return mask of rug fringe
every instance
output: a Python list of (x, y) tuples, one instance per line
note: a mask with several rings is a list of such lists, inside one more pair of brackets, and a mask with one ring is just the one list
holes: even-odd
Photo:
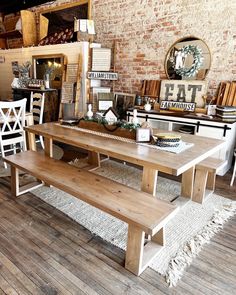
[(210, 242), (210, 239), (218, 232), (223, 228), (223, 224), (231, 217), (235, 214), (236, 210), (236, 203), (232, 202), (229, 206), (224, 206), (224, 209), (220, 211), (218, 210), (215, 212), (212, 218), (204, 228), (195, 236), (185, 243), (181, 249), (177, 253), (175, 257), (170, 260), (168, 269), (165, 276), (166, 280), (170, 287), (176, 286), (177, 282), (181, 278), (186, 267), (191, 264), (193, 258), (197, 256), (205, 244)]

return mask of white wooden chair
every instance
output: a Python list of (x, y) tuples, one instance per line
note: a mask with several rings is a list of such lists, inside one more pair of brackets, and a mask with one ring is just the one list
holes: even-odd
[(234, 158), (235, 156), (234, 160), (234, 164), (233, 173), (231, 179), (230, 186), (232, 186), (233, 185), (236, 173), (236, 148), (234, 151)]
[[(45, 98), (45, 94), (43, 93), (33, 92), (32, 90), (30, 100), (30, 111), (33, 115), (34, 120), (34, 124), (42, 124), (43, 122), (43, 117)], [(44, 149), (44, 143), (43, 138), (41, 135), (39, 138), (39, 142), (40, 142), (43, 149)]]
[[(26, 98), (16, 101), (0, 101), (0, 149), (2, 157), (3, 157), (11, 152), (15, 153), (19, 150), (24, 151), (26, 150), (26, 138), (24, 129), (25, 123), (25, 117), (26, 103), (27, 99)], [(4, 161), (4, 167), (7, 168), (7, 165)]]

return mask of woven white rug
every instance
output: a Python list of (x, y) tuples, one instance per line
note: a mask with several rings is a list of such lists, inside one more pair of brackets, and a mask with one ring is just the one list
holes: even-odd
[[(150, 267), (165, 277), (167, 281), (171, 286), (176, 284), (181, 277), (186, 266), (191, 263), (194, 256), (198, 254), (204, 244), (208, 242), (213, 235), (222, 228), (223, 223), (231, 217), (236, 212), (236, 203), (214, 194), (207, 198), (203, 205), (198, 204), (191, 201), (181, 208), (175, 217), (167, 224), (166, 231), (166, 245), (153, 262)], [(38, 197), (60, 210), (86, 228), (103, 239), (125, 250), (127, 234), (127, 224), (55, 188), (42, 187), (32, 192)], [(101, 167), (94, 172), (140, 190), (141, 171), (135, 168), (112, 161), (108, 160), (103, 162)], [(158, 197), (165, 200), (171, 200), (180, 193), (180, 183), (158, 177), (157, 194)], [(81, 166), (79, 161), (75, 161), (74, 165)]]

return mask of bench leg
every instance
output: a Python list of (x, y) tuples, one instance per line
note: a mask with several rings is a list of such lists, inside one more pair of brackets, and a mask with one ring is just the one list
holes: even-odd
[(40, 181), (35, 181), (25, 185), (21, 186), (20, 187), (19, 174), (19, 169), (11, 165), (11, 196), (14, 198), (39, 187), (43, 186), (44, 184), (39, 180)]
[(152, 237), (151, 238), (152, 241), (158, 243), (160, 245), (164, 246), (165, 244), (165, 235), (164, 228), (162, 228), (158, 231), (160, 232), (158, 232)]
[(208, 171), (205, 169), (196, 169), (195, 175), (194, 186), (192, 201), (194, 201), (198, 203), (202, 203), (204, 199), (205, 194), (206, 186), (208, 175)]
[(128, 236), (126, 254), (125, 264), (125, 268), (137, 275), (141, 274), (142, 266), (143, 255), (144, 245), (144, 232), (140, 229), (132, 225), (129, 225), (128, 232)]
[(11, 165), (11, 194), (13, 198), (16, 198), (19, 194), (19, 169)]
[(195, 167), (193, 167), (189, 169), (182, 174), (181, 191), (181, 196), (186, 197), (184, 198), (189, 198), (191, 199), (193, 194), (193, 190), (194, 178)]
[(148, 266), (162, 248), (165, 242), (164, 233), (164, 228), (162, 228), (153, 236), (152, 236), (150, 241), (144, 246), (144, 239), (145, 233), (139, 228), (129, 224), (128, 235), (127, 246), (125, 264), (125, 268), (136, 275), (140, 275)]

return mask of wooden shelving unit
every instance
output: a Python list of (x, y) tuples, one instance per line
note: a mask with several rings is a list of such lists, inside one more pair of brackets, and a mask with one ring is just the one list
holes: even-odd
[(8, 42), (6, 42), (10, 39), (17, 38), (22, 38), (23, 40), (23, 46), (27, 46), (36, 45), (37, 43), (37, 38), (36, 25), (35, 14), (30, 11), (22, 10), (21, 9), (19, 19), (20, 17), (21, 21), (22, 30), (11, 29), (11, 30), (5, 32), (0, 34), (0, 39), (4, 40), (5, 39), (6, 46), (8, 49)]
[[(87, 92), (88, 94), (87, 99), (88, 103), (92, 103), (93, 105), (93, 111), (97, 111), (97, 104), (96, 99), (94, 100), (93, 94), (91, 90), (91, 84), (90, 80), (86, 80), (88, 81)], [(114, 72), (115, 74), (116, 53), (117, 48), (117, 44), (118, 43), (114, 42), (111, 48), (111, 67), (109, 72)], [(92, 68), (92, 48), (90, 48), (89, 55), (89, 64), (88, 71), (90, 72)], [(108, 83), (110, 83), (109, 87), (111, 88), (111, 92), (114, 92), (114, 89), (116, 80), (102, 80), (108, 82), (109, 81)], [(103, 72), (102, 70), (101, 72)], [(103, 87), (102, 85), (101, 87)]]

